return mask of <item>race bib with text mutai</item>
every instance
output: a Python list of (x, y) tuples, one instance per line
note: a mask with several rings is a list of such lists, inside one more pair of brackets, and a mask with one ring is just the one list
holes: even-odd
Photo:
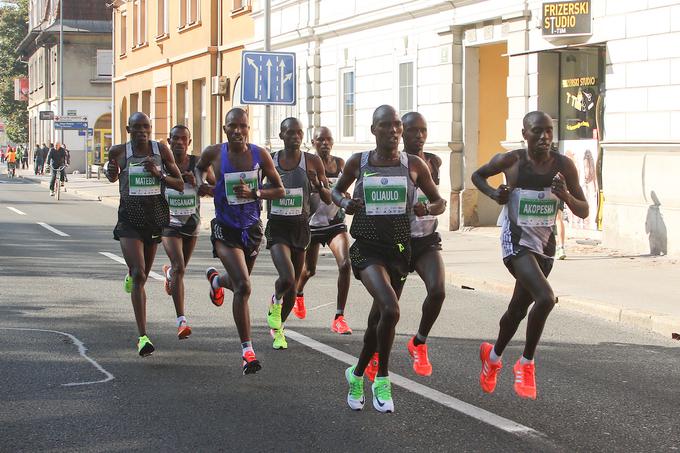
[(284, 197), (276, 200), (272, 200), (271, 207), (271, 214), (285, 216), (298, 216), (302, 214), (303, 196), (303, 188), (286, 188)]

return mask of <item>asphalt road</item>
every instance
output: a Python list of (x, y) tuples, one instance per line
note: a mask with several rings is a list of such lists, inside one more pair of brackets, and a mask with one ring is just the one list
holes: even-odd
[[(512, 391), (512, 363), (521, 355), (521, 333), (508, 349), (495, 395), (484, 395), (478, 387), (478, 343), (492, 340), (507, 300), (496, 295), (447, 287), (447, 301), (428, 342), (435, 373), (426, 379), (412, 373), (405, 345), (418, 326), (420, 305), (425, 293), (417, 276), (410, 277), (401, 302), (402, 314), (392, 360), (393, 382), (404, 383), (392, 389), (397, 413), (384, 415), (373, 410), (369, 398), (363, 412), (352, 412), (346, 405), (345, 362), (358, 354), (369, 305), (368, 295), (358, 281), (353, 280), (346, 314), (356, 334), (341, 337), (329, 331), (335, 297), (334, 260), (324, 248), (318, 272), (307, 288), (308, 319), (288, 321), (289, 350), (273, 351), (264, 317), (276, 272), (265, 250), (255, 266), (251, 304), (255, 348), (264, 370), (245, 378), (240, 371), (240, 347), (227, 298), (220, 309), (209, 304), (205, 268), (219, 263), (211, 257), (208, 235), (202, 236), (187, 273), (187, 315), (194, 332), (188, 341), (176, 340), (173, 306), (160, 281), (150, 279), (147, 285), (149, 333), (158, 351), (149, 359), (138, 358), (135, 347), (136, 331), (129, 297), (121, 287), (126, 268), (101, 252), (122, 256), (111, 233), (116, 217), (116, 208), (66, 194), (56, 203), (45, 187), (19, 180), (9, 181), (3, 174), (0, 185), (0, 451), (616, 451), (669, 451), (680, 447), (680, 429), (674, 415), (680, 403), (680, 362), (674, 342), (640, 330), (629, 329), (558, 308), (551, 315), (537, 357), (538, 401), (519, 400)], [(153, 269), (159, 273), (166, 260), (161, 247)], [(37, 223), (42, 222), (69, 236), (61, 236)], [(87, 350), (79, 353), (79, 341)]]

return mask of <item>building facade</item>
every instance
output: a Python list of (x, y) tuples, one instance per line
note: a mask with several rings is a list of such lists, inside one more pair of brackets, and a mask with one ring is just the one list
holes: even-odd
[[(252, 107), (251, 119), (255, 141), (276, 140), (278, 121), (289, 115), (299, 116), (308, 127), (307, 140), (315, 126), (329, 126), (334, 132), (338, 152), (348, 155), (374, 146), (370, 131), (371, 113), (380, 104), (392, 104), (402, 112), (416, 109), (425, 115), (429, 125), (428, 151), (437, 153), (444, 161), (441, 192), (450, 199), (447, 221), (441, 226), (454, 230), (466, 226), (495, 225), (501, 208), (477, 191), (469, 179), (474, 170), (498, 152), (522, 147), (522, 117), (531, 110), (544, 110), (554, 118), (556, 147), (573, 160), (579, 172), (580, 183), (591, 206), (591, 215), (583, 221), (565, 212), (570, 234), (604, 241), (604, 245), (637, 253), (680, 254), (680, 243), (670, 232), (680, 229), (680, 198), (671, 188), (672, 170), (680, 156), (680, 130), (673, 127), (680, 115), (680, 0), (597, 0), (577, 1), (503, 0), (432, 0), (392, 1), (273, 0), (271, 15), (272, 50), (291, 51), (297, 54), (298, 103), (294, 107), (273, 108), (271, 137), (264, 137), (264, 107)], [(263, 1), (252, 2), (256, 37), (246, 48), (256, 50), (263, 49), (264, 24)]]
[(249, 1), (181, 0), (144, 0), (124, 1), (113, 1), (114, 41), (114, 85), (115, 115), (114, 138), (119, 143), (128, 140), (125, 128), (129, 114), (139, 111), (146, 113), (152, 120), (153, 133), (156, 140), (166, 140), (171, 127), (176, 124), (186, 125), (192, 132), (194, 154), (199, 154), (204, 147), (223, 140), (222, 118), (232, 104), (240, 75), (240, 55), (245, 43), (252, 39), (251, 7)]
[[(88, 156), (90, 162), (101, 159), (102, 153), (111, 144), (111, 87), (112, 65), (110, 13), (104, 1), (72, 0), (62, 0), (64, 17), (60, 18), (60, 0), (30, 0), (29, 5), (29, 31), (17, 50), (29, 68), (29, 149), (34, 149), (36, 144), (63, 142), (71, 152), (71, 170), (84, 171), (86, 166), (86, 150), (92, 151)], [(88, 131), (58, 131), (54, 129), (53, 115), (87, 117)], [(63, 29), (63, 55), (60, 55), (60, 35)], [(63, 72), (63, 93), (60, 77)], [(63, 69), (59, 64), (63, 59)]]

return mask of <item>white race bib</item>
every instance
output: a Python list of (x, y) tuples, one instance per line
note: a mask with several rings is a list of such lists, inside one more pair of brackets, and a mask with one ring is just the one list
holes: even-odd
[(517, 221), (518, 226), (537, 227), (551, 227), (554, 225), (557, 211), (558, 201), (557, 197), (553, 194), (549, 187), (541, 191), (519, 189), (519, 195)]
[(228, 173), (224, 173), (225, 191), (228, 204), (233, 205), (237, 205), (255, 202), (257, 200), (237, 197), (234, 191), (234, 187), (241, 184), (241, 179), (253, 190), (258, 190), (258, 170), (248, 171)]
[(363, 185), (364, 199), (367, 215), (399, 215), (406, 213), (407, 191), (407, 180), (405, 176), (373, 176), (363, 178)]
[(195, 214), (197, 209), (197, 194), (195, 188), (185, 184), (185, 189), (182, 193), (167, 187), (165, 192), (169, 207), (170, 214), (173, 216), (186, 216)]
[(140, 196), (148, 196), (159, 195), (161, 192), (161, 185), (160, 180), (145, 170), (143, 164), (138, 164), (131, 163), (128, 165), (129, 195)]
[(303, 196), (304, 198), (303, 188), (294, 188), (288, 189), (285, 189), (285, 195), (282, 199), (272, 200), (271, 207), (271, 214), (285, 216), (298, 216), (302, 214)]

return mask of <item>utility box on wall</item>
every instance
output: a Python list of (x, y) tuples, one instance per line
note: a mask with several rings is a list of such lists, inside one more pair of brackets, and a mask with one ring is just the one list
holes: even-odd
[(214, 96), (224, 96), (226, 100), (230, 100), (230, 78), (223, 76), (213, 76), (211, 80), (211, 94)]

